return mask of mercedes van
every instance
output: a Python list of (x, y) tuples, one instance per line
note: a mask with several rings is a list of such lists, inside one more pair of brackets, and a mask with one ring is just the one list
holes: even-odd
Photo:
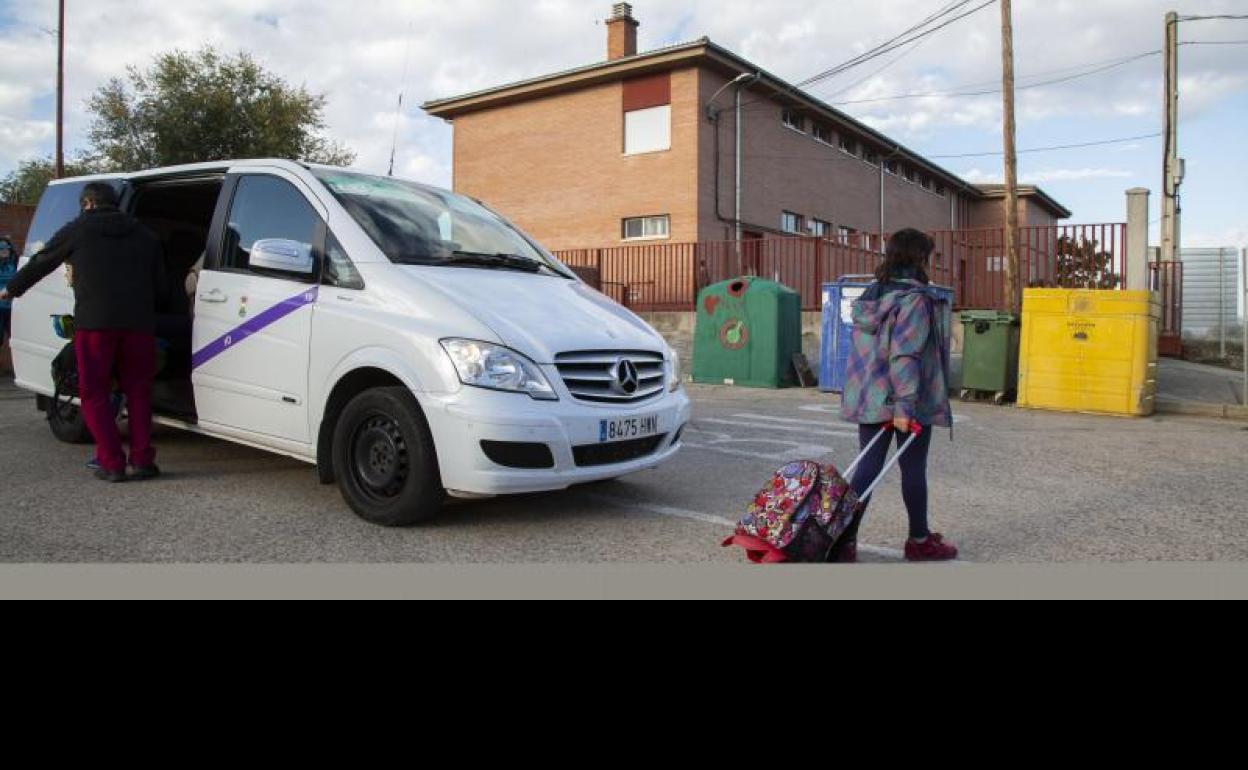
[[(159, 235), (174, 284), (158, 333), (167, 355), (153, 395), (157, 423), (315, 463), (321, 483), (337, 483), (349, 507), (369, 522), (387, 526), (411, 525), (436, 516), (447, 496), (475, 498), (563, 489), (656, 467), (676, 454), (691, 413), (677, 357), (661, 336), (641, 319), (593, 289), (526, 234), (478, 201), (429, 186), (336, 168), (263, 160), (216, 163), (54, 182), (41, 199), (27, 242), (23, 264), (79, 213), (79, 195), (87, 182), (112, 182), (121, 194), (122, 208)], [(73, 313), (73, 297), (64, 274), (53, 273), (14, 305), (12, 340), (17, 386), (34, 393), (57, 439), (77, 443), (89, 440), (72, 393), (57, 393), (51, 364), (67, 343), (57, 337), (51, 317)]]

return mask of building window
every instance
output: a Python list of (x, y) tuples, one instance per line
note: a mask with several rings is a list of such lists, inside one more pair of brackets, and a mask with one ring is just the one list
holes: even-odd
[(880, 156), (876, 151), (867, 149), (864, 153), (863, 158), (869, 165), (878, 166), (880, 162)]
[(857, 156), (858, 152), (858, 143), (850, 137), (842, 136), (839, 143), (839, 146), (842, 151), (848, 154)]
[(942, 197), (947, 197), (948, 191), (946, 187), (943, 183), (936, 183), (935, 190), (936, 194)]
[(623, 223), (623, 236), (625, 240), (644, 240), (665, 239), (670, 237), (670, 215), (645, 217), (625, 219)]
[(838, 239), (841, 244), (848, 246), (852, 244), (857, 233), (857, 231), (852, 228), (841, 226), (843, 227), (838, 228)]
[(667, 151), (671, 149), (671, 121), (672, 116), (671, 105), (627, 112), (625, 116), (625, 155), (635, 155)]
[(897, 161), (893, 160), (887, 162), (885, 167), (888, 174), (896, 176), (900, 175), (901, 164)]
[(917, 173), (913, 167), (906, 166), (905, 170), (904, 177), (907, 181), (911, 183), (915, 183), (917, 179)]
[(933, 189), (933, 182), (931, 178), (925, 175), (921, 179), (921, 185), (925, 190), (932, 191)]
[(804, 230), (804, 218), (802, 215), (786, 211), (782, 214), (781, 229), (784, 232), (790, 234), (803, 234)]
[(832, 224), (821, 220), (814, 219), (811, 224), (810, 231), (813, 236), (821, 239), (830, 237), (832, 232)]
[(835, 138), (835, 134), (828, 124), (816, 123), (813, 128), (813, 135), (816, 140), (826, 145), (834, 146)]
[(789, 128), (802, 133), (806, 132), (806, 117), (796, 110), (787, 109), (783, 111), (782, 118), (784, 125)]

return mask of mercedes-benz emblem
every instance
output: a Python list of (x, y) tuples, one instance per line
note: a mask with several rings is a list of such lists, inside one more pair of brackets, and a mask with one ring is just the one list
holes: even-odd
[(626, 360), (622, 360), (618, 365), (615, 373), (617, 384), (621, 392), (628, 395), (632, 395), (636, 393), (640, 386), (640, 375), (636, 366), (632, 361)]

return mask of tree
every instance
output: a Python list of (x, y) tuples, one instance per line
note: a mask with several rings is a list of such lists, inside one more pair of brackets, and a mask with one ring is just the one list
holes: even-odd
[[(37, 205), (48, 183), (55, 178), (55, 161), (51, 156), (46, 158), (24, 161), (19, 164), (18, 168), (0, 180), (0, 202), (15, 204)], [(81, 158), (76, 161), (67, 161), (65, 170), (66, 176), (82, 176), (99, 172), (98, 164), (88, 158)]]
[(111, 80), (88, 101), (94, 117), (89, 136), (95, 153), (108, 168), (121, 171), (242, 158), (279, 158), (348, 166), (356, 157), (348, 148), (323, 136), (325, 97), (291, 85), (264, 69), (245, 51), (231, 58), (205, 47), (194, 53), (176, 51), (159, 56), (146, 72), (130, 66), (127, 78)]
[(1122, 282), (1122, 278), (1115, 270), (1115, 260), (1113, 254), (1102, 250), (1099, 242), (1094, 240), (1064, 236), (1058, 239), (1057, 247), (1056, 282), (1058, 287), (1072, 289), (1118, 289)]

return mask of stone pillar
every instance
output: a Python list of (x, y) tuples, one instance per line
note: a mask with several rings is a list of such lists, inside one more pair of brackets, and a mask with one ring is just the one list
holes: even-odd
[(1149, 244), (1150, 232), (1149, 223), (1151, 190), (1140, 188), (1127, 191), (1128, 204), (1127, 229), (1127, 290), (1144, 291), (1150, 289), (1149, 262)]

